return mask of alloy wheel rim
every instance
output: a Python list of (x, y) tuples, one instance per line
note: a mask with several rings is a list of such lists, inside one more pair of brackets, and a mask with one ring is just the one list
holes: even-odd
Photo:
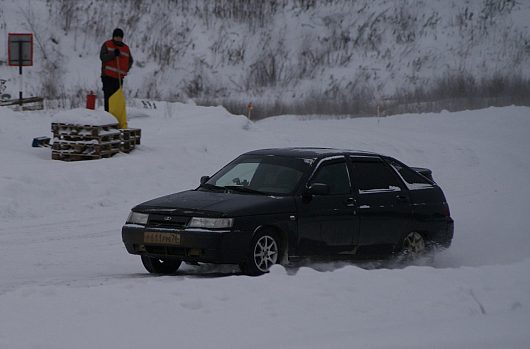
[(412, 257), (416, 257), (422, 254), (425, 250), (425, 242), (423, 238), (419, 233), (415, 232), (408, 234), (404, 241), (404, 249), (408, 255), (409, 254)]
[(263, 236), (256, 242), (254, 250), (254, 261), (256, 266), (260, 271), (265, 272), (274, 264), (277, 262), (278, 256), (278, 249), (276, 241), (270, 236), (266, 235)]

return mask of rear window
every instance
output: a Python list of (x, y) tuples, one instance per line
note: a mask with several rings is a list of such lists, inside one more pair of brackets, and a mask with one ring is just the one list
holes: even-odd
[(400, 175), (406, 183), (413, 186), (418, 184), (419, 186), (426, 185), (431, 186), (432, 182), (428, 179), (422, 175), (396, 160), (392, 158), (384, 158)]

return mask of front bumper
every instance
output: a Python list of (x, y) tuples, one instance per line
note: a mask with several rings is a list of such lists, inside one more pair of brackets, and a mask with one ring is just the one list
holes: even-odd
[[(180, 230), (153, 228), (130, 224), (125, 224), (122, 229), (122, 239), (128, 252), (132, 254), (148, 256), (158, 258), (168, 258), (191, 262), (197, 262), (237, 264), (245, 260), (250, 242), (251, 234), (247, 232), (235, 230), (220, 231), (198, 230), (199, 229), (191, 230), (186, 229)], [(167, 234), (173, 236), (178, 236), (178, 239), (172, 239), (171, 243), (159, 242), (145, 242), (150, 240), (145, 233)]]

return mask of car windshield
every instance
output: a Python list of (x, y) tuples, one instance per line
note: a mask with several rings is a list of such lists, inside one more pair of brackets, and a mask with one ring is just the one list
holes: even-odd
[(243, 155), (238, 158), (226, 166), (206, 182), (206, 188), (224, 188), (243, 193), (285, 195), (293, 193), (296, 189), (303, 174), (309, 166), (308, 162), (303, 159), (279, 156), (253, 155)]

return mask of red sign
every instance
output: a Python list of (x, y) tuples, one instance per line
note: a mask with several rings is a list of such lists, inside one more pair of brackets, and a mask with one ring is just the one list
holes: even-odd
[(8, 66), (33, 66), (33, 33), (8, 33)]

